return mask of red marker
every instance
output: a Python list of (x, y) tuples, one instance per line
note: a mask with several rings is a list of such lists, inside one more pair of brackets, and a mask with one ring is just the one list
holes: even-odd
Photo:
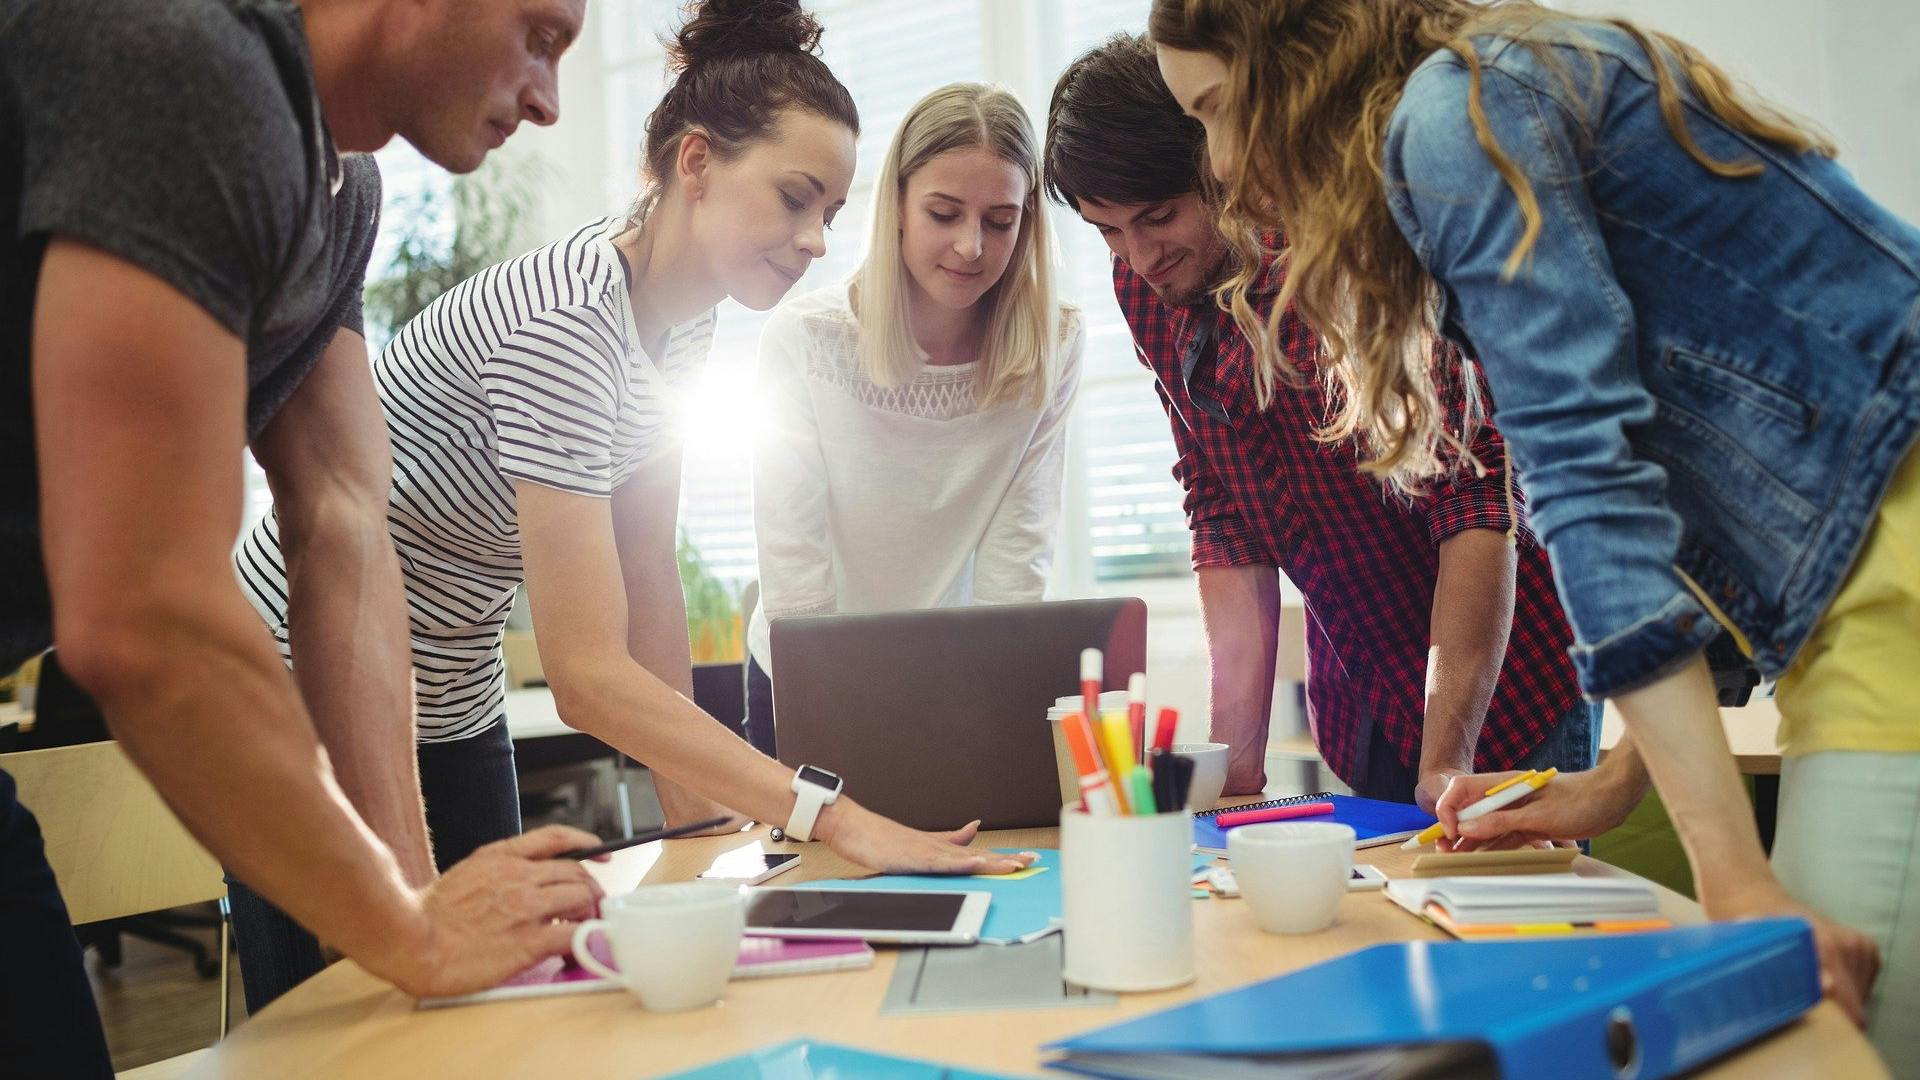
[(1164, 707), (1159, 711), (1155, 733), (1151, 748), (1171, 752), (1178, 716), (1177, 709), (1170, 707)]
[(1333, 814), (1336, 807), (1330, 802), (1319, 802), (1219, 814), (1215, 819), (1215, 824), (1222, 829), (1243, 825)]
[(1082, 715), (1092, 723), (1100, 717), (1099, 698), (1103, 681), (1103, 655), (1098, 648), (1083, 649), (1080, 662), (1080, 674), (1083, 703)]
[(1145, 763), (1146, 685), (1145, 673), (1134, 673), (1128, 680), (1128, 707), (1127, 712), (1134, 762), (1137, 766)]

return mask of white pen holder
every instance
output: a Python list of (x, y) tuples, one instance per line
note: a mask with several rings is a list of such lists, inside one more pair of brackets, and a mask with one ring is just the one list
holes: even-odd
[(1186, 811), (1148, 816), (1092, 815), (1071, 806), (1063, 810), (1061, 822), (1061, 866), (1065, 924), (1063, 976), (1068, 983), (1091, 989), (1121, 992), (1160, 990), (1189, 983), (1195, 978), (1192, 933), (1192, 823)]

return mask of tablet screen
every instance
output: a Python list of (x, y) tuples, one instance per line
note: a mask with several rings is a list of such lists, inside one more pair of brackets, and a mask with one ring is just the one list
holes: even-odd
[(783, 889), (763, 889), (748, 894), (747, 927), (775, 930), (846, 931), (872, 932), (887, 931), (938, 933), (953, 929), (967, 895), (960, 893)]

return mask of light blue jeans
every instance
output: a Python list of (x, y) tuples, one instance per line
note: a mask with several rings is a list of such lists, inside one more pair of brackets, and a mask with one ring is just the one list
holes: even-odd
[(1920, 1080), (1920, 753), (1827, 751), (1783, 759), (1778, 820), (1771, 862), (1782, 883), (1795, 897), (1826, 916), (1871, 936), (1880, 946), (1882, 967), (1868, 1004), (1869, 1036), (1897, 1079)]

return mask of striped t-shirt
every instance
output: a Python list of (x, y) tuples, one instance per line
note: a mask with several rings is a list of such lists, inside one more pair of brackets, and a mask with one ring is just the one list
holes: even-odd
[[(626, 265), (611, 241), (626, 227), (619, 217), (590, 223), (561, 240), (485, 270), (439, 298), (406, 325), (372, 366), (385, 413), (394, 465), (387, 517), (404, 578), (409, 613), (420, 741), (449, 741), (477, 735), (504, 717), (504, 667), (500, 637), (522, 570), (514, 479), (594, 497), (608, 497), (647, 457), (678, 442), (671, 398), (690, 382), (711, 347), (713, 312), (671, 329), (664, 358), (657, 364), (642, 351), (632, 314)], [(285, 576), (273, 514), (259, 522), (235, 552), (242, 583), (289, 659)]]

